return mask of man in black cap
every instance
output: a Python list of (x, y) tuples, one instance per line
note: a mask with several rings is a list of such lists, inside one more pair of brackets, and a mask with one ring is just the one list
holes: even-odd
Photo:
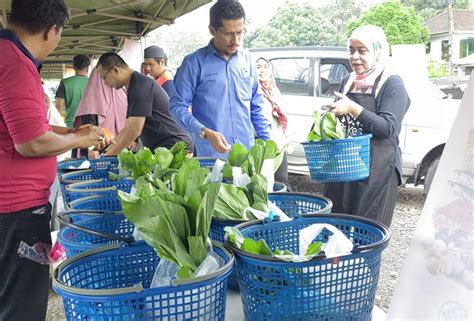
[(65, 115), (65, 122), (68, 128), (73, 128), (74, 121), (76, 112), (88, 82), (88, 74), (90, 63), (90, 59), (85, 55), (76, 55), (73, 59), (73, 67), (76, 75), (62, 80), (56, 92), (56, 106), (59, 112), (63, 115)]
[(164, 51), (161, 47), (157, 46), (149, 46), (144, 51), (145, 64), (146, 63), (151, 74), (158, 84), (165, 90), (169, 97), (171, 97), (175, 90), (173, 76), (171, 72), (166, 68), (167, 64), (167, 57)]

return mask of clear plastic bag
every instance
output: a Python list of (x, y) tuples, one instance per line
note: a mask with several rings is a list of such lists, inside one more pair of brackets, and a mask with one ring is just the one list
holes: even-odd
[(21, 241), (17, 252), (20, 258), (25, 258), (44, 265), (50, 265), (49, 253), (51, 252), (52, 245), (41, 242), (37, 243), (30, 247), (25, 241)]
[(221, 182), (223, 178), (223, 173), (222, 173), (225, 163), (226, 162), (220, 159), (216, 159), (216, 160), (212, 169), (210, 179), (211, 182)]

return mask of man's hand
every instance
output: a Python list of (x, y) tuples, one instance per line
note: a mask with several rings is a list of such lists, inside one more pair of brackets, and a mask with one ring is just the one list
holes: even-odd
[(99, 127), (88, 125), (84, 125), (86, 126), (82, 126), (73, 132), (73, 134), (79, 136), (80, 142), (79, 148), (88, 148), (94, 146), (96, 150), (99, 150), (105, 148), (107, 142), (105, 140), (103, 131)]
[(205, 136), (215, 150), (220, 153), (224, 153), (230, 150), (232, 148), (231, 147), (226, 140), (224, 136), (220, 133), (207, 128), (205, 130)]

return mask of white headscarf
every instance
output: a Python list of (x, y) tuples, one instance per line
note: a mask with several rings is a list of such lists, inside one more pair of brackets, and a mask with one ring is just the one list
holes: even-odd
[(354, 30), (349, 38), (347, 42), (347, 47), (349, 47), (352, 40), (358, 40), (364, 45), (373, 57), (374, 64), (366, 71), (362, 75), (357, 75), (353, 71), (344, 91), (346, 94), (354, 82), (355, 92), (364, 92), (371, 91), (377, 78), (384, 72), (376, 89), (376, 93), (383, 83), (388, 78), (389, 74), (386, 70), (386, 65), (389, 55), (389, 46), (384, 31), (380, 27), (372, 25), (364, 25)]

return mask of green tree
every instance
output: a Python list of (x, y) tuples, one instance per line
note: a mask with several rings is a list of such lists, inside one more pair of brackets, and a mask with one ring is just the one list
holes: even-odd
[[(446, 10), (449, 4), (449, 0), (434, 1), (418, 0), (401, 0), (401, 3), (405, 6), (412, 6), (414, 7), (422, 22), (423, 23), (436, 16)], [(452, 7), (455, 9), (466, 9), (473, 8), (473, 3), (469, 0), (452, 0)]]
[(339, 46), (345, 44), (344, 32), (347, 22), (360, 14), (360, 8), (354, 4), (354, 0), (337, 1), (327, 6), (318, 8), (308, 4), (302, 4), (290, 3), (280, 7), (275, 15), (266, 26), (260, 28), (247, 35), (244, 41), (244, 46), (248, 48), (270, 47), (283, 46), (309, 46), (313, 45), (330, 46)]
[(416, 13), (414, 7), (404, 7), (398, 2), (387, 2), (372, 7), (366, 12), (356, 21), (350, 22), (347, 28), (346, 35), (348, 38), (354, 29), (360, 26), (370, 24), (381, 27), (384, 31), (387, 37), (388, 42), (392, 45), (401, 44), (408, 44), (427, 43), (430, 35), (428, 29), (421, 25), (420, 18)]

